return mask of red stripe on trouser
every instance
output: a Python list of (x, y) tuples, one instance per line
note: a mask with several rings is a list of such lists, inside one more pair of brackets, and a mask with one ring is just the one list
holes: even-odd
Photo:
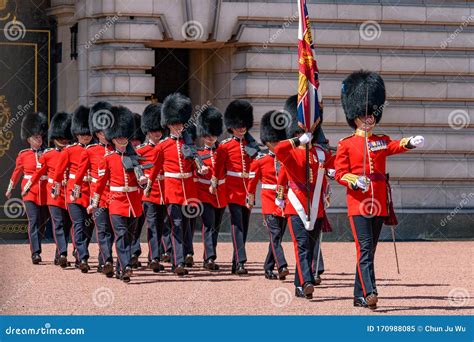
[(349, 217), (349, 218), (354, 239), (356, 244), (357, 256), (357, 266), (359, 279), (361, 283), (364, 296), (365, 297), (367, 296), (365, 287), (360, 266), (360, 254), (361, 254), (360, 250), (360, 246), (355, 226), (353, 220), (352, 216)]
[(238, 250), (237, 245), (235, 232), (235, 228), (233, 224), (230, 226), (232, 226), (233, 238), (235, 239), (233, 239), (235, 255), (236, 259), (236, 263), (239, 263)]
[(56, 229), (55, 220), (53, 219), (53, 215), (51, 214), (51, 210), (49, 206), (48, 207), (48, 212), (50, 213), (51, 221), (53, 228), (53, 235), (57, 250), (58, 250), (58, 253), (60, 253), (59, 246), (57, 241), (56, 232), (55, 233)]
[(275, 263), (276, 263), (277, 269), (278, 271), (280, 268), (277, 256), (274, 245), (273, 240), (273, 239), (270, 228), (268, 226), (265, 215), (263, 215), (264, 219), (264, 223), (268, 231), (270, 239), (270, 242), (272, 249), (273, 254)]
[(117, 256), (117, 260), (120, 266), (120, 270), (123, 271), (123, 266), (120, 260), (120, 254), (118, 253), (117, 244), (118, 234), (117, 236), (116, 230), (113, 224), (112, 215), (109, 215), (109, 217), (112, 229), (114, 232), (114, 244)]
[(292, 238), (294, 246), (295, 255), (297, 271), (300, 280), (300, 284), (303, 285), (304, 283), (304, 281), (301, 268), (300, 259), (298, 249), (298, 243), (296, 239), (293, 231), (292, 224), (291, 216), (289, 216), (288, 219), (290, 231), (290, 234)]
[(176, 249), (175, 243), (174, 240), (174, 228), (173, 219), (171, 213), (171, 208), (169, 212), (168, 210), (169, 219), (171, 228), (171, 239), (173, 248), (174, 266), (177, 266)]
[(72, 235), (71, 236), (71, 240), (73, 244), (74, 249), (76, 252), (77, 259), (80, 261), (81, 259), (80, 255), (77, 248), (76, 249), (75, 233), (74, 224), (74, 220), (73, 220), (68, 206), (68, 210), (67, 211), (72, 223), (71, 226), (71, 231)]
[(204, 259), (206, 262), (207, 258), (206, 248), (205, 239), (205, 234), (204, 223), (202, 223), (202, 237), (204, 252)]
[(27, 216), (28, 224), (28, 231), (27, 229), (29, 239), (30, 251), (30, 253), (33, 253), (33, 248), (31, 240), (31, 233), (30, 235), (31, 226), (30, 219), (28, 213), (28, 209), (27, 211), (26, 206), (24, 203), (25, 212)]

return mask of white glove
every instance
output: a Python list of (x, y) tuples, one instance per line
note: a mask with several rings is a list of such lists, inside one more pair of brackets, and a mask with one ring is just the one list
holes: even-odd
[(310, 142), (312, 138), (312, 134), (310, 132), (306, 132), (308, 133), (304, 133), (301, 137), (300, 135), (299, 140), (302, 145), (306, 144)]
[(424, 138), (425, 137), (421, 136), (410, 137), (410, 144), (415, 147), (420, 147), (421, 149), (424, 145)]
[(279, 207), (283, 209), (285, 206), (285, 201), (281, 199), (276, 198), (275, 200), (275, 204)]
[(364, 192), (366, 192), (367, 191), (369, 187), (370, 181), (369, 179), (363, 176), (359, 176), (356, 182), (356, 186), (362, 190)]

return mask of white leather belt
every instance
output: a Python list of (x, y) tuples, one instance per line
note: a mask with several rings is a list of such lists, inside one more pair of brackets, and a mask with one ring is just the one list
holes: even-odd
[(190, 172), (184, 173), (179, 173), (165, 172), (164, 175), (164, 177), (172, 178), (185, 179), (192, 177), (194, 175)]
[[(83, 182), (89, 182), (90, 178), (88, 176), (84, 176), (83, 178)], [(76, 178), (75, 174), (69, 174), (69, 179), (74, 179)]]
[(255, 173), (254, 172), (246, 173), (240, 172), (228, 171), (225, 173), (229, 176), (237, 177), (242, 178), (251, 178), (255, 177)]
[[(32, 178), (32, 175), (24, 175), (23, 178), (24, 179), (28, 180)], [(38, 179), (41, 181), (47, 180), (49, 178), (46, 176), (42, 176)]]
[(157, 176), (157, 180), (160, 180), (158, 181), (163, 180), (164, 180), (164, 175), (162, 174)]
[(97, 183), (98, 179), (93, 177), (90, 177), (90, 181), (93, 183)]
[[(206, 179), (198, 178), (198, 182), (205, 184), (209, 184), (209, 185), (211, 184), (211, 180)], [(223, 180), (218, 180), (218, 185), (224, 184), (225, 183), (225, 179), (221, 179)]]
[(54, 182), (52, 178), (48, 178), (48, 183), (49, 183), (53, 184)]
[(23, 178), (28, 180), (32, 178), (32, 175), (24, 175)]
[(110, 191), (117, 192), (133, 192), (138, 190), (138, 187), (134, 186), (130, 187), (120, 186), (110, 186)]
[(275, 190), (277, 189), (277, 185), (273, 184), (261, 184), (261, 187), (262, 189)]

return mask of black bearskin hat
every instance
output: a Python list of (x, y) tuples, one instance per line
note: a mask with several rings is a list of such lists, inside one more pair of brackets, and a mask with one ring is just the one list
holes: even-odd
[(72, 116), (70, 113), (62, 112), (57, 112), (53, 117), (50, 124), (49, 131), (49, 141), (51, 142), (55, 139), (66, 139), (72, 142), (73, 138), (71, 131), (71, 124)]
[(139, 143), (143, 143), (145, 141), (146, 137), (141, 128), (141, 115), (137, 113), (133, 113), (134, 118), (135, 122), (135, 128), (133, 136), (131, 139), (132, 140), (137, 140), (141, 142)]
[(161, 125), (161, 119), (162, 103), (154, 103), (150, 104), (145, 108), (141, 117), (141, 129), (145, 135), (149, 132), (160, 131), (164, 131), (164, 129)]
[(203, 111), (198, 118), (197, 123), (197, 134), (199, 137), (208, 136), (213, 136), (218, 137), (222, 134), (223, 130), (223, 118), (221, 112), (217, 108), (210, 106)]
[(82, 135), (91, 135), (91, 133), (89, 123), (89, 115), (90, 109), (87, 107), (80, 105), (75, 111), (72, 116), (71, 131), (73, 136)]
[(381, 119), (386, 96), (384, 81), (377, 73), (369, 71), (360, 70), (353, 73), (344, 79), (342, 83), (341, 96), (341, 100), (348, 124), (354, 129), (357, 127), (354, 121), (357, 117), (368, 115), (374, 115), (377, 124)]
[(283, 111), (278, 111), (270, 111), (264, 114), (261, 120), (260, 125), (260, 138), (263, 144), (268, 142), (272, 143), (281, 141), (287, 139), (286, 131), (286, 127), (288, 123), (288, 114)]
[(246, 127), (248, 131), (253, 127), (253, 107), (248, 101), (244, 100), (233, 100), (228, 106), (224, 114), (224, 122), (227, 129), (230, 134), (231, 132), (230, 128), (239, 128)]
[(110, 103), (103, 101), (99, 101), (93, 105), (90, 109), (89, 116), (89, 125), (90, 131), (94, 136), (98, 132), (106, 129), (111, 124), (112, 118), (112, 114), (109, 112), (112, 107)]
[(293, 137), (297, 134), (301, 134), (305, 132), (303, 128), (299, 126), (298, 122), (297, 107), (297, 95), (291, 95), (285, 102), (284, 106), (284, 110), (290, 114), (291, 120), (286, 129), (286, 133), (289, 138)]
[(135, 123), (134, 115), (128, 108), (121, 106), (115, 106), (111, 108), (111, 112), (113, 116), (113, 121), (112, 126), (105, 130), (106, 139), (112, 143), (112, 139), (125, 137), (129, 139), (134, 139)]
[(48, 129), (48, 119), (43, 113), (39, 112), (29, 113), (24, 116), (21, 123), (21, 139), (26, 140), (32, 136), (36, 135), (40, 135), (44, 138), (46, 136)]
[(161, 119), (161, 126), (165, 127), (170, 125), (182, 123), (183, 124), (187, 123), (190, 119), (193, 111), (191, 100), (187, 97), (179, 93), (174, 93), (167, 96), (164, 101), (162, 106)]

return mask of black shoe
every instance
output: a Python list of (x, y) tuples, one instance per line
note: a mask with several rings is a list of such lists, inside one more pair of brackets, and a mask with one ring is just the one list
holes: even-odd
[(100, 265), (100, 263), (97, 267), (97, 273), (102, 273), (103, 271), (103, 265)]
[(134, 254), (133, 254), (131, 258), (131, 259), (130, 263), (132, 268), (136, 269), (141, 267), (142, 266), (141, 263), (138, 258), (140, 257), (138, 256)]
[(113, 262), (111, 261), (107, 261), (104, 265), (102, 271), (103, 274), (105, 274), (105, 276), (109, 278), (113, 277), (114, 273)]
[(296, 287), (295, 290), (295, 296), (299, 298), (312, 299), (312, 294), (308, 295), (305, 294), (303, 288), (301, 287)]
[(161, 257), (161, 261), (167, 263), (169, 263), (171, 260), (171, 258), (169, 254), (168, 253), (164, 253)]
[(236, 268), (235, 273), (240, 276), (243, 275), (247, 275), (248, 273), (247, 269), (245, 269), (244, 263), (239, 263)]
[(130, 266), (126, 266), (121, 276), (121, 280), (126, 283), (130, 282), (132, 274), (132, 268)]
[(314, 287), (312, 283), (308, 282), (305, 282), (302, 288), (305, 295), (307, 299), (312, 299), (314, 290)]
[(266, 270), (265, 273), (265, 278), (270, 280), (274, 280), (278, 279), (277, 275), (272, 271), (270, 270)]
[(122, 273), (121, 271), (115, 271), (115, 278), (119, 280), (121, 279)]
[(173, 268), (174, 273), (178, 275), (179, 276), (183, 276), (188, 274), (188, 272), (185, 268), (185, 264), (184, 263), (180, 263), (180, 264)]
[(189, 268), (193, 267), (194, 263), (193, 255), (189, 254), (187, 256), (186, 254), (185, 261), (185, 266)]
[(41, 254), (35, 253), (32, 256), (32, 263), (36, 265), (40, 263), (42, 260), (41, 256), (39, 255)]
[(58, 265), (62, 268), (66, 268), (68, 265), (67, 256), (63, 254), (61, 254), (58, 259)]
[(278, 276), (279, 280), (285, 280), (287, 275), (289, 275), (289, 271), (287, 267), (284, 266), (280, 268), (278, 272)]
[(87, 273), (90, 269), (89, 264), (88, 266), (88, 261), (85, 259), (81, 260), (81, 261), (79, 265), (79, 269), (80, 269), (82, 273)]
[(354, 307), (359, 307), (368, 308), (368, 305), (364, 297), (354, 297), (353, 304)]
[(374, 286), (373, 293), (374, 294), (378, 296), (378, 292), (376, 288)]
[(377, 296), (375, 293), (370, 293), (372, 294), (367, 295), (365, 299), (366, 302), (369, 308), (369, 309), (374, 310), (377, 308), (378, 297)]
[(206, 261), (204, 261), (204, 268), (211, 271), (218, 271), (220, 269), (219, 265), (215, 263), (213, 259), (209, 259)]
[(318, 275), (314, 277), (314, 285), (316, 286), (321, 284), (322, 280), (320, 276)]
[(161, 266), (158, 259), (154, 259), (149, 262), (148, 267), (154, 271), (152, 272), (158, 273), (160, 270), (160, 266)]
[(59, 258), (54, 258), (54, 265), (57, 266), (59, 265)]

